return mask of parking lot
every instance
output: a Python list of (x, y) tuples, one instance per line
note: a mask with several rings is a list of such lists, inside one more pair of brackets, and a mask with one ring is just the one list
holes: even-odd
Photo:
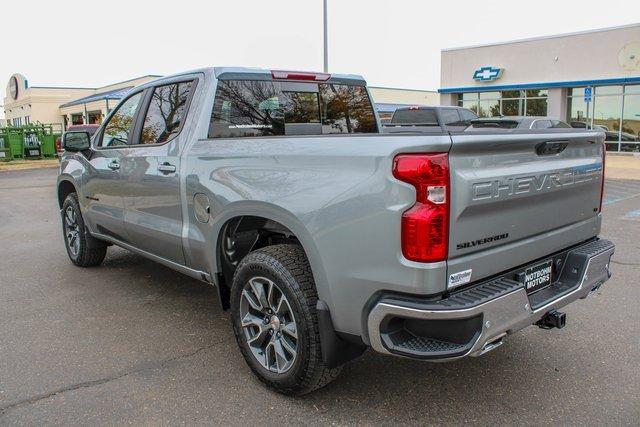
[(443, 364), (431, 364), (379, 355), (370, 351), (347, 365), (338, 380), (316, 393), (300, 398), (288, 398), (266, 390), (252, 375), (236, 347), (228, 315), (219, 309), (215, 289), (124, 250), (111, 248), (102, 267), (79, 270), (68, 261), (62, 241), (55, 192), (56, 169), (0, 172), (0, 424), (178, 424), (298, 424), (502, 424), (639, 425), (640, 413), (640, 180), (628, 173), (606, 182), (603, 235), (617, 244), (612, 279), (592, 297), (567, 307), (567, 328), (547, 331), (532, 327), (510, 337), (501, 348), (485, 356)]

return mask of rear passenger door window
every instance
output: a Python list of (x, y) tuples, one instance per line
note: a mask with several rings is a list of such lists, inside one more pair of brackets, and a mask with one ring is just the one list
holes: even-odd
[(156, 87), (153, 90), (140, 135), (140, 144), (162, 144), (167, 142), (176, 136), (179, 132), (186, 116), (188, 99), (193, 85), (193, 81), (174, 83)]

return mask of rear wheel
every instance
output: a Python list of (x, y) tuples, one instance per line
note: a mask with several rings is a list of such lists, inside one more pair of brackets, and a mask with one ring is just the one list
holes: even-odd
[(70, 259), (75, 265), (82, 267), (96, 266), (102, 263), (106, 255), (107, 244), (91, 236), (86, 230), (80, 209), (76, 193), (71, 193), (66, 198), (63, 204), (62, 211), (62, 221), (63, 235), (67, 252)]
[(301, 246), (281, 243), (252, 252), (243, 259), (235, 272), (231, 294), (231, 309), (234, 330), (238, 344), (247, 363), (262, 382), (279, 392), (292, 395), (301, 395), (322, 387), (337, 377), (341, 368), (329, 369), (323, 364), (316, 312), (317, 294), (308, 261)]

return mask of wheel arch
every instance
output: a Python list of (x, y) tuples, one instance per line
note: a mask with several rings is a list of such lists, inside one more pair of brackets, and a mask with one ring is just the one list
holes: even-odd
[[(296, 243), (300, 245), (309, 261), (319, 297), (330, 304), (330, 297), (323, 265), (313, 238), (305, 225), (293, 214), (280, 207), (271, 205), (264, 209), (255, 209), (255, 206), (247, 207), (234, 206), (219, 222), (214, 233), (215, 251), (215, 271), (217, 275), (217, 282), (223, 308), (228, 308), (228, 297), (225, 293), (230, 287), (231, 283), (229, 266), (225, 264), (225, 251), (229, 249), (225, 241), (231, 232), (244, 233), (244, 240), (241, 245), (239, 256), (236, 260), (238, 262), (250, 252), (272, 244), (283, 243)], [(256, 237), (256, 232), (261, 235)]]
[(59, 208), (62, 208), (64, 201), (68, 195), (75, 192), (77, 193), (77, 189), (74, 183), (69, 179), (64, 179), (58, 180), (57, 189), (57, 193)]

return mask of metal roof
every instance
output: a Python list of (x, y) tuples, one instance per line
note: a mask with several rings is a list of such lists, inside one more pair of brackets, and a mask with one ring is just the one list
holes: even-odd
[(106, 100), (120, 100), (131, 90), (133, 86), (128, 86), (128, 87), (116, 89), (110, 91), (93, 94), (64, 104), (60, 106), (61, 108), (78, 105), (84, 104), (97, 101)]

